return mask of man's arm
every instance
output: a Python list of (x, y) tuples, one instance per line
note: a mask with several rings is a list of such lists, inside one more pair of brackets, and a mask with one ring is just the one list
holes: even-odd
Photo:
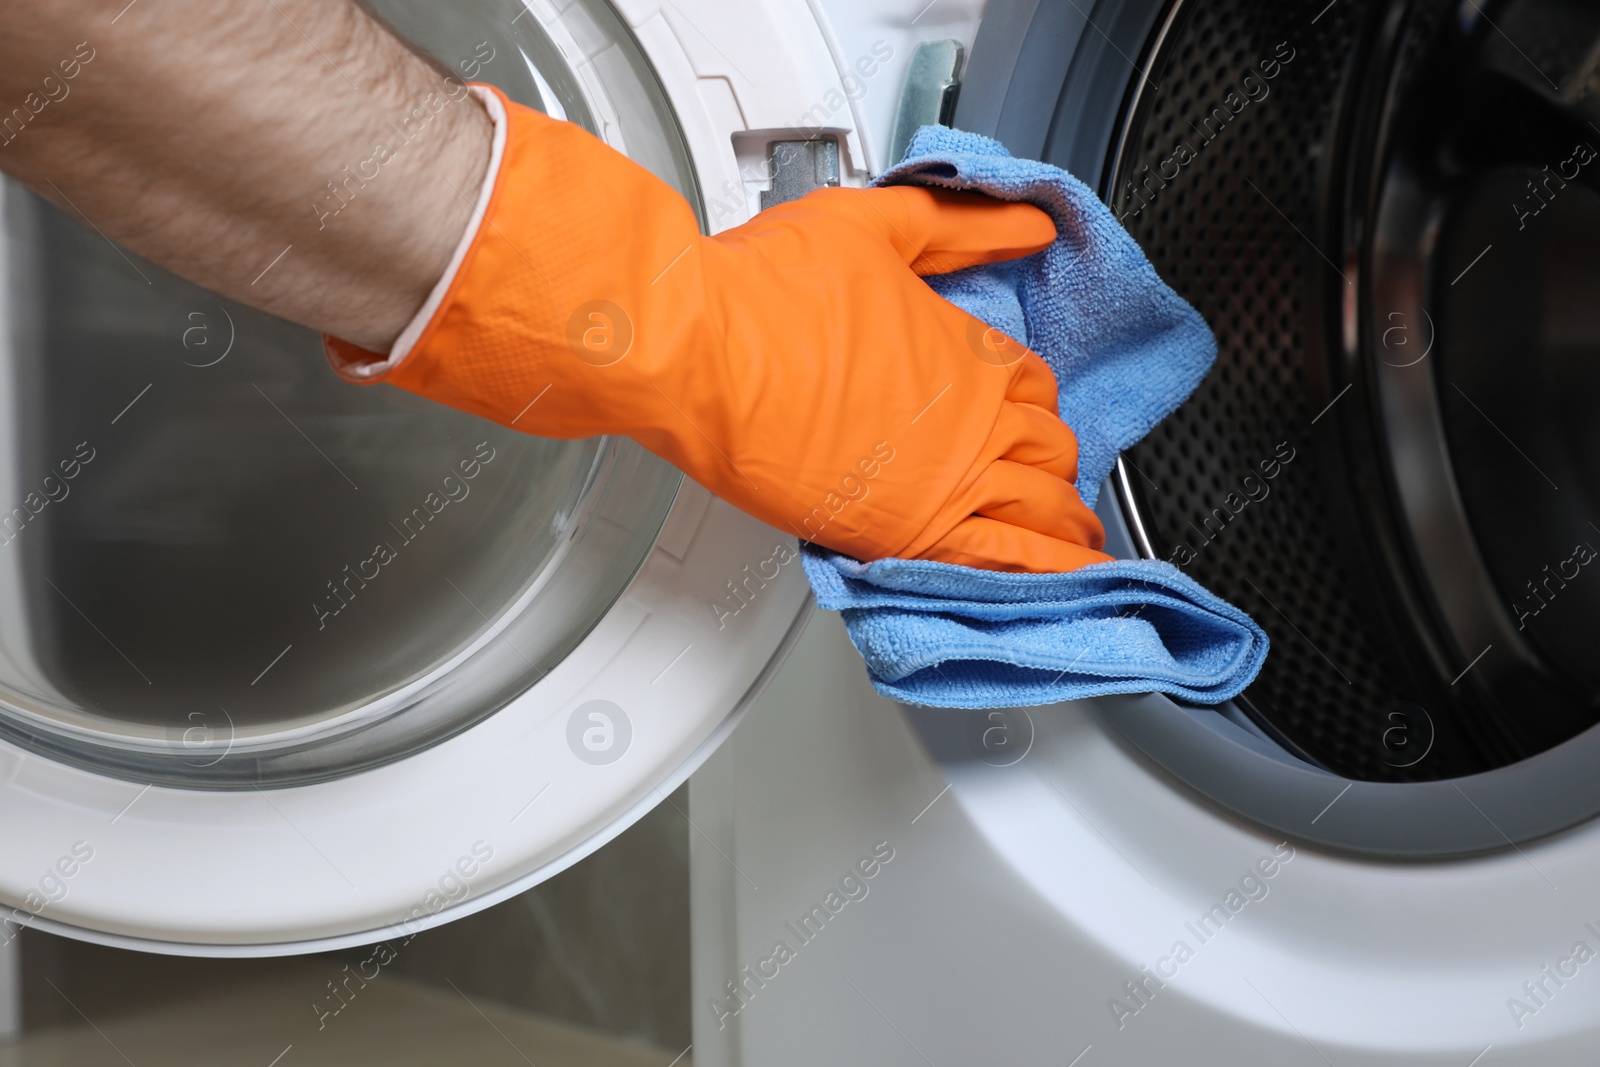
[[(52, 0), (44, 4), (0, 0), (0, 169), (125, 246), (214, 291), (374, 350), (387, 350), (442, 275), (470, 217), (488, 163), (493, 128), (485, 111), (448, 74), (417, 55), (350, 0)], [(426, 120), (411, 119), (402, 144), (396, 128), (419, 107)], [(378, 143), (397, 147), (373, 161)]]

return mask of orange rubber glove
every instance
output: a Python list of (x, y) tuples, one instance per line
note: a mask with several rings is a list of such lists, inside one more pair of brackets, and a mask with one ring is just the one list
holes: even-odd
[(627, 434), (733, 504), (780, 529), (865, 561), (898, 555), (1010, 571), (1063, 571), (1105, 560), (1102, 525), (1074, 490), (1078, 443), (1057, 414), (1057, 382), (1040, 357), (936, 295), (918, 276), (1033, 254), (1055, 239), (1053, 223), (1039, 209), (972, 194), (912, 187), (819, 190), (715, 236), (702, 236), (690, 206), (665, 183), (583, 130), (499, 98), (508, 116), (503, 157), (482, 223), (437, 311), (396, 368), (362, 379), (358, 368), (386, 358), (329, 338), (330, 361), (352, 380), (380, 380), (529, 433), (558, 438)]

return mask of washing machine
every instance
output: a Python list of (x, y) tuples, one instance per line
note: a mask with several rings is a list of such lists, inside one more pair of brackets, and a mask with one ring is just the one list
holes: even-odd
[(1589, 3), (1176, 0), (620, 1), (374, 0), (372, 7), (447, 68), (587, 127), (676, 185), (714, 232), (819, 184), (861, 185), (893, 163), (917, 122), (946, 119), (1089, 180), (1220, 337), (1219, 365), (1192, 401), (1121, 461), (1099, 504), (1114, 552), (1170, 560), (1253, 613), (1274, 639), (1267, 669), (1239, 701), (1209, 709), (1149, 696), (980, 712), (904, 708), (876, 697), (838, 619), (811, 611), (792, 540), (733, 510), (625, 440), (554, 442), (520, 436), (386, 389), (349, 390), (326, 373), (314, 337), (183, 283), (6, 185), (0, 509), (0, 926), (191, 956), (287, 955), (399, 938), (508, 898), (595, 851), (692, 776), (696, 1063), (1224, 1063), (1580, 1063), (1600, 1028), (1600, 853), (1589, 564), (1599, 543), (1583, 386), (1590, 369), (1597, 12)]
[(730, 740), (693, 778), (696, 1063), (718, 1067), (822, 1063), (965, 1064), (1575, 1064), (1592, 1062), (1600, 1036), (1600, 731), (1596, 730), (1598, 474), (1589, 388), (1600, 338), (1595, 262), (1600, 6), (1570, 1), (990, 0), (964, 46), (953, 123), (1070, 170), (1095, 187), (1169, 282), (1207, 317), (1219, 340), (1218, 364), (1191, 400), (1121, 459), (1098, 504), (1114, 554), (1168, 560), (1251, 613), (1273, 641), (1264, 672), (1236, 701), (1209, 708), (1146, 695), (981, 712), (901, 707), (874, 694), (837, 618), (811, 618), (791, 658)]
[[(389, 389), (350, 390), (327, 371), (316, 336), (181, 281), (105, 239), (94, 227), (8, 183), (4, 188), (0, 500), (0, 944), (29, 928), (145, 951), (217, 956), (297, 954), (401, 938), (508, 898), (592, 853), (673, 792), (724, 738), (791, 645), (809, 603), (794, 541), (733, 509), (626, 439), (553, 441), (517, 434)], [(495, 82), (513, 98), (584, 126), (676, 186), (713, 230), (741, 223), (766, 203), (824, 184), (864, 184), (874, 146), (853, 115), (864, 94), (894, 98), (911, 53), (897, 39), (845, 57), (818, 12), (801, 2), (377, 0), (370, 7), (456, 78)]]

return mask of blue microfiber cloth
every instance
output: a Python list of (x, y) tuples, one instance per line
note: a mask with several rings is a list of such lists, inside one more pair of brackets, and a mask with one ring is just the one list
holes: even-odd
[[(1207, 591), (1168, 562), (1116, 560), (1064, 574), (1001, 573), (930, 561), (893, 559), (864, 563), (807, 543), (801, 557), (819, 606), (840, 612), (878, 692), (889, 698), (921, 705), (966, 708), (1026, 706), (1115, 693), (1162, 692), (1200, 703), (1218, 703), (1237, 695), (1255, 678), (1268, 652), (1267, 636), (1248, 615)], [(1059, 237), (1047, 250), (1025, 259), (927, 278), (935, 292), (1025, 344), (1046, 360), (1058, 380), (1060, 414), (1079, 439), (1078, 491), (1091, 508), (1120, 451), (1133, 445), (1192, 393), (1216, 358), (1215, 339), (1199, 314), (1161, 281), (1135, 242), (1088, 187), (1058, 167), (1012, 157), (998, 142), (973, 134), (927, 125), (914, 136), (902, 162), (878, 178), (876, 184), (915, 184), (981, 191), (1000, 199), (1033, 203), (1052, 215)]]

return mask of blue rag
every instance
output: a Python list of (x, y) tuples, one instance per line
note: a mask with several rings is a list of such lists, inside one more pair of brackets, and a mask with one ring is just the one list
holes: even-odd
[[(806, 543), (801, 559), (820, 607), (840, 611), (877, 691), (891, 699), (928, 706), (982, 708), (1035, 705), (1116, 693), (1162, 692), (1200, 703), (1219, 703), (1238, 694), (1255, 678), (1268, 652), (1267, 636), (1251, 618), (1162, 560), (1117, 560), (1062, 574), (1002, 573), (925, 560), (886, 559), (867, 563)], [(1215, 339), (1199, 314), (1163, 283), (1133, 240), (1088, 187), (1058, 167), (1012, 157), (998, 141), (929, 125), (916, 133), (902, 162), (878, 178), (876, 184), (915, 184), (980, 191), (1000, 199), (1033, 203), (1052, 215), (1059, 237), (1047, 250), (1024, 259), (927, 278), (932, 289), (981, 320), (1024, 342), (1051, 366), (1059, 386), (1059, 412), (1080, 442), (1078, 492), (1091, 508), (1120, 451), (1132, 446), (1193, 392), (1216, 358)]]

